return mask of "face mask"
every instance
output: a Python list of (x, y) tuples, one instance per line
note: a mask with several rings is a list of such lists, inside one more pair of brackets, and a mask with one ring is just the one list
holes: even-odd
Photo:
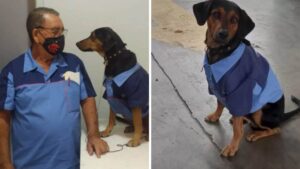
[(50, 54), (52, 55), (56, 55), (60, 53), (62, 53), (62, 52), (64, 48), (65, 43), (65, 39), (64, 35), (60, 35), (62, 36), (51, 38), (46, 38), (43, 44), (44, 49)]

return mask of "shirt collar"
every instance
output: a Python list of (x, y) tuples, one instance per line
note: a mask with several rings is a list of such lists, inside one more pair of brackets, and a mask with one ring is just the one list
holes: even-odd
[[(244, 52), (246, 46), (244, 43), (240, 43), (238, 47), (227, 57), (215, 63), (210, 65), (211, 70), (216, 82), (217, 82), (223, 77), (226, 72), (232, 68), (235, 64), (242, 56)], [(205, 54), (204, 65), (205, 66), (209, 65), (207, 59), (207, 54)]]
[(25, 53), (24, 67), (23, 70), (24, 73), (27, 72), (31, 71), (37, 68), (37, 64), (36, 63), (32, 57), (31, 49), (28, 49)]
[[(28, 49), (25, 53), (24, 67), (23, 70), (24, 73), (31, 71), (38, 68), (38, 66), (35, 60), (33, 59), (31, 49)], [(65, 60), (63, 56), (60, 54), (53, 60), (52, 65), (57, 66), (63, 67), (68, 66), (68, 65)]]
[[(135, 66), (128, 70), (119, 74), (112, 79), (115, 82), (118, 87), (122, 86), (130, 76), (136, 72), (140, 67), (139, 63), (138, 65), (137, 63)], [(107, 79), (107, 77), (104, 78)]]

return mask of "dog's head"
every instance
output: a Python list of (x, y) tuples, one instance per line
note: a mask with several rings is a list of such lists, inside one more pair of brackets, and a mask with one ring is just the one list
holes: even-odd
[(123, 49), (126, 45), (121, 39), (118, 34), (108, 27), (103, 27), (97, 29), (93, 31), (89, 37), (80, 41), (76, 43), (77, 47), (82, 51), (95, 51), (97, 52), (105, 58), (110, 56)]
[(225, 0), (210, 0), (198, 3), (193, 6), (193, 11), (197, 21), (198, 25), (204, 25), (207, 21), (208, 30), (207, 28), (206, 38), (205, 42), (208, 48), (216, 48), (227, 45), (234, 39), (239, 41), (245, 38), (246, 35), (251, 32), (255, 25), (251, 18), (247, 14), (246, 12), (233, 2)]

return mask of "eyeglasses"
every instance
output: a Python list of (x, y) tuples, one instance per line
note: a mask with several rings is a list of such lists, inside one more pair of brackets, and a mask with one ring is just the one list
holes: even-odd
[(40, 29), (50, 30), (53, 35), (56, 36), (66, 35), (68, 31), (67, 29), (61, 28), (47, 28), (42, 26), (38, 26), (40, 27), (36, 27)]

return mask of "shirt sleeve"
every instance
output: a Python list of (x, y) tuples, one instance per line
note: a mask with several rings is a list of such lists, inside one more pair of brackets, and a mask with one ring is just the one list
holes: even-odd
[(13, 75), (6, 67), (5, 70), (4, 68), (0, 74), (0, 110), (5, 110), (10, 111), (14, 110), (15, 105), (14, 101), (15, 93), (13, 77)]
[(126, 82), (124, 87), (127, 88), (124, 90), (128, 99), (128, 105), (130, 108), (139, 107), (143, 107), (149, 104), (149, 81), (148, 74), (145, 73), (147, 72), (142, 72), (135, 75), (135, 77), (130, 79), (130, 81)]
[(83, 100), (89, 97), (96, 97), (96, 93), (89, 77), (87, 73), (84, 65), (82, 61), (80, 61), (80, 82), (81, 80), (80, 87), (80, 99)]

